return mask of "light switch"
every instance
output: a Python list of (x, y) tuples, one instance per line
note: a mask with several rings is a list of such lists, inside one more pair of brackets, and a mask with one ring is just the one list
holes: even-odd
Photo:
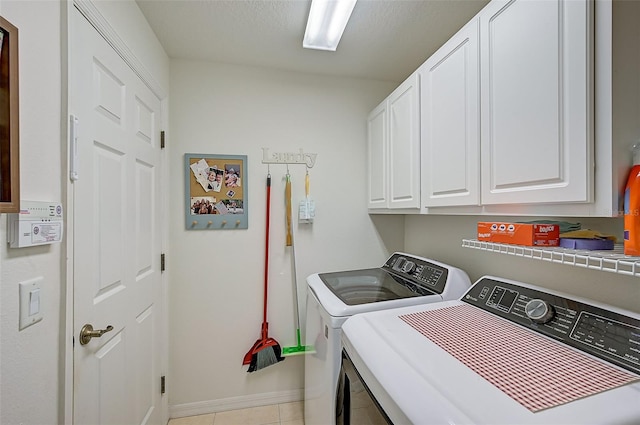
[(43, 317), (41, 307), (41, 288), (43, 277), (39, 277), (19, 283), (19, 298), (20, 306), (19, 329), (20, 331), (31, 325), (41, 321)]
[(29, 316), (32, 316), (39, 313), (40, 311), (40, 290), (39, 288), (37, 289), (31, 290), (29, 294), (30, 299), (29, 302)]

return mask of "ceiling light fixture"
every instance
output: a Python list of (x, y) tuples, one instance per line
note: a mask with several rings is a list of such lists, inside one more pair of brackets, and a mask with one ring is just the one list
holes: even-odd
[(303, 43), (304, 48), (323, 50), (335, 51), (350, 17), (357, 0), (312, 0)]

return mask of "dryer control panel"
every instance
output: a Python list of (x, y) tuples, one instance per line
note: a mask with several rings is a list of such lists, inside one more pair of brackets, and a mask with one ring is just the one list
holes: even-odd
[(620, 314), (610, 310), (542, 290), (485, 277), (479, 280), (460, 300), (559, 341), (636, 373), (640, 373), (640, 318)]
[[(421, 258), (415, 257), (400, 253), (394, 253), (385, 263), (382, 268), (387, 271), (408, 281), (413, 286), (409, 289), (416, 290), (424, 295), (433, 293), (434, 292), (440, 294), (444, 291), (448, 277), (448, 269)], [(407, 282), (399, 282), (405, 284)]]

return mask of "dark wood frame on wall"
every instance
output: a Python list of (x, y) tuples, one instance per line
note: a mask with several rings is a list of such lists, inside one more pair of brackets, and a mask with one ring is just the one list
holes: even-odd
[(18, 29), (0, 15), (0, 30), (2, 34), (0, 53), (0, 213), (19, 212), (20, 195), (19, 186), (19, 132), (18, 59)]

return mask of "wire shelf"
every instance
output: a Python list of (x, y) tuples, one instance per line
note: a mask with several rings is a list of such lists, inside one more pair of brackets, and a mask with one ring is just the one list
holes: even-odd
[(463, 239), (462, 246), (468, 248), (472, 248), (487, 251), (564, 264), (579, 267), (616, 273), (624, 275), (640, 277), (640, 257), (627, 256), (623, 252), (623, 244), (616, 244), (613, 250), (599, 251), (579, 250), (557, 247), (539, 247), (503, 244), (467, 239)]

